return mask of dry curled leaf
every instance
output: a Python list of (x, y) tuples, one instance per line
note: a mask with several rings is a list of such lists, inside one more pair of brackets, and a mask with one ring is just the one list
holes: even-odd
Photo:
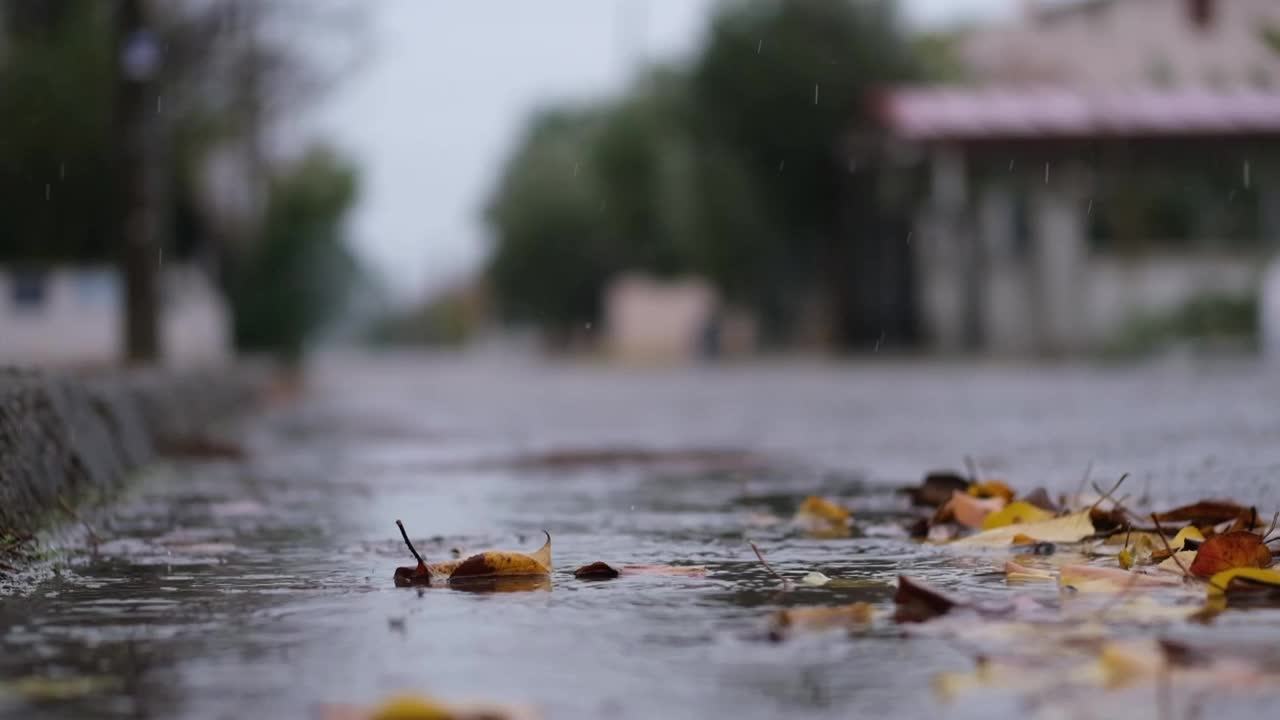
[(485, 551), (464, 558), (428, 564), (412, 545), (402, 523), (396, 520), (404, 541), (418, 562), (416, 567), (397, 567), (393, 579), (397, 586), (426, 585), (437, 583), (453, 583), (466, 580), (479, 580), (502, 577), (544, 577), (551, 573), (551, 535), (545, 532), (546, 540), (542, 547), (533, 553), (527, 554), (514, 551)]
[(1215, 574), (1210, 578), (1208, 593), (1210, 597), (1226, 595), (1231, 595), (1235, 593), (1262, 590), (1267, 590), (1280, 595), (1280, 571), (1269, 569), (1241, 567), (1225, 570)]
[(1266, 568), (1272, 564), (1272, 554), (1260, 535), (1247, 531), (1233, 531), (1211, 537), (1203, 542), (1189, 568), (1190, 572), (1199, 577), (1209, 577), (1225, 570), (1236, 568)]

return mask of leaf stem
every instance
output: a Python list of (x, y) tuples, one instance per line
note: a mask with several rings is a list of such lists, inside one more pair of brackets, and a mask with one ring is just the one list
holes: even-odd
[(408, 548), (415, 558), (419, 563), (425, 565), (425, 561), (415, 548), (411, 541), (403, 524), (398, 518), (395, 522), (401, 533), (403, 539)]

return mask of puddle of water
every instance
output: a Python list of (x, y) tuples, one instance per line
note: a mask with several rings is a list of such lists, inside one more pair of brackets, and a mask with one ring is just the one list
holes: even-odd
[[(608, 448), (678, 448), (671, 427), (628, 428), (629, 442), (591, 434), (579, 413), (599, 418), (600, 409), (542, 393), (571, 387), (615, 408), (674, 382), (645, 407), (670, 401), (670, 393), (705, 393), (731, 417), (750, 376), (698, 391), (681, 380), (623, 379), (639, 388), (602, 390), (595, 380), (573, 381), (554, 375), (521, 398), (544, 407), (545, 417), (491, 398), (484, 412), (448, 402), (458, 377), (425, 380), (414, 370), (403, 388), (380, 390), (384, 373), (361, 375), (365, 385), (323, 395), (310, 406), (253, 424), (248, 462), (213, 460), (175, 464), (146, 476), (113, 511), (97, 553), (76, 553), (56, 577), (0, 607), (0, 712), (31, 718), (113, 718), (308, 717), (320, 703), (367, 703), (405, 689), (461, 698), (537, 705), (547, 717), (903, 717), (1024, 716), (1023, 699), (996, 694), (963, 706), (943, 707), (928, 689), (937, 671), (972, 669), (972, 648), (924, 636), (905, 637), (888, 620), (896, 575), (906, 572), (978, 600), (1008, 597), (1003, 579), (989, 573), (1003, 559), (967, 558), (892, 536), (823, 539), (804, 536), (785, 524), (758, 527), (752, 513), (789, 514), (806, 494), (817, 491), (850, 501), (861, 526), (887, 525), (899, 517), (907, 501), (882, 487), (904, 451), (874, 456), (871, 447), (918, 448), (891, 416), (879, 438), (852, 439), (844, 464), (823, 465), (813, 442), (777, 441), (805, 417), (841, 424), (852, 435), (867, 427), (864, 401), (842, 416), (839, 387), (806, 374), (794, 381), (800, 404), (774, 403), (776, 425), (763, 434), (806, 463), (737, 461), (764, 453), (682, 452), (669, 463), (649, 451), (617, 457)], [(544, 528), (552, 532), (555, 574), (533, 588), (401, 589), (391, 585), (394, 567), (411, 563), (393, 523), (403, 518), (420, 550), (433, 561), (491, 547), (534, 550)], [(771, 644), (763, 639), (766, 618), (776, 608), (863, 601), (877, 606), (883, 618), (853, 637), (834, 631)], [(696, 564), (709, 568), (706, 577), (625, 577), (605, 582), (576, 580), (572, 569), (598, 560), (616, 564)], [(1178, 628), (1201, 641), (1280, 636), (1276, 612), (1229, 618), (1216, 628)], [(851, 587), (801, 588), (786, 594), (754, 559), (746, 538), (757, 541), (776, 570), (795, 579), (810, 571), (863, 582)], [(1242, 478), (1275, 459), (1253, 445), (1274, 422), (1246, 411), (1248, 451), (1236, 469)], [(685, 425), (689, 448), (767, 447), (769, 443), (728, 443), (698, 423)], [(1040, 409), (1064, 398), (1051, 379), (1030, 404)], [(549, 457), (556, 462), (470, 464), (459, 459)], [(1053, 587), (1028, 585), (1020, 590), (1048, 602), (1060, 601)], [(423, 420), (420, 409), (439, 393), (443, 412)], [(555, 445), (561, 434), (596, 438), (592, 443)], [(940, 437), (951, 421), (944, 415), (925, 430)], [(936, 464), (922, 452), (911, 480)], [(538, 434), (536, 418), (560, 418), (569, 417)], [(49, 680), (42, 693), (11, 683)], [(1024, 434), (1007, 445), (1025, 448), (1040, 441)], [(1073, 467), (1056, 486), (1073, 485), (1079, 469)], [(999, 428), (1011, 413), (987, 412)], [(1116, 392), (1104, 377), (1094, 395)], [(1033, 463), (1054, 453), (1026, 449)], [(1078, 413), (1056, 427), (1077, 428)], [(748, 405), (765, 408), (758, 391)]]

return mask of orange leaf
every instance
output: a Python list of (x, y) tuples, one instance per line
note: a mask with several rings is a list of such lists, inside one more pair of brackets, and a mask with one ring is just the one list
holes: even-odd
[(1005, 501), (1001, 498), (989, 498), (981, 499), (958, 491), (953, 493), (951, 500), (936, 513), (933, 522), (936, 524), (953, 520), (957, 523), (968, 528), (981, 529), (987, 516), (994, 512), (1001, 510), (1005, 505)]
[(1271, 550), (1264, 544), (1262, 536), (1246, 531), (1233, 531), (1208, 538), (1200, 547), (1189, 569), (1195, 575), (1202, 577), (1209, 577), (1225, 570), (1237, 568), (1266, 568), (1272, 564)]
[(975, 497), (982, 498), (999, 498), (1007, 503), (1013, 500), (1015, 493), (1007, 484), (999, 480), (989, 480), (971, 485), (968, 489), (968, 494)]

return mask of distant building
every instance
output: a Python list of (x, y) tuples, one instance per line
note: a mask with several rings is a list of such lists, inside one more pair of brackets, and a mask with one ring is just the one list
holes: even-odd
[[(123, 284), (116, 269), (108, 267), (83, 268), (59, 267), (47, 270), (0, 269), (0, 363), (77, 368), (107, 366), (117, 363), (123, 352)], [(165, 362), (172, 365), (205, 365), (227, 361), (231, 352), (230, 314), (227, 306), (204, 272), (191, 267), (173, 266), (161, 271), (160, 331), (161, 347)]]
[(755, 324), (751, 316), (725, 308), (711, 285), (698, 277), (664, 282), (640, 274), (628, 274), (614, 281), (606, 291), (604, 302), (607, 348), (613, 358), (630, 363), (653, 364), (685, 363), (704, 357), (745, 354), (754, 350), (756, 341)]
[(1269, 0), (1023, 0), (1023, 12), (1011, 23), (978, 28), (966, 34), (960, 45), (961, 57), (975, 82), (985, 85), (1048, 85), (1096, 90), (1135, 88), (1280, 89), (1280, 2)]
[(937, 349), (1015, 353), (1071, 353), (1098, 349), (1144, 318), (1170, 314), (1199, 298), (1257, 296), (1264, 264), (1280, 239), (1280, 86), (1271, 87), (1270, 74), (1280, 68), (1280, 3), (1273, 0), (1087, 0), (1078, 3), (1034, 4), (1017, 24), (971, 32), (961, 47), (975, 81), (962, 86), (899, 89), (888, 94), (881, 109), (903, 163), (921, 162), (928, 175), (927, 197), (918, 209), (913, 235), (915, 303), (922, 339)]

